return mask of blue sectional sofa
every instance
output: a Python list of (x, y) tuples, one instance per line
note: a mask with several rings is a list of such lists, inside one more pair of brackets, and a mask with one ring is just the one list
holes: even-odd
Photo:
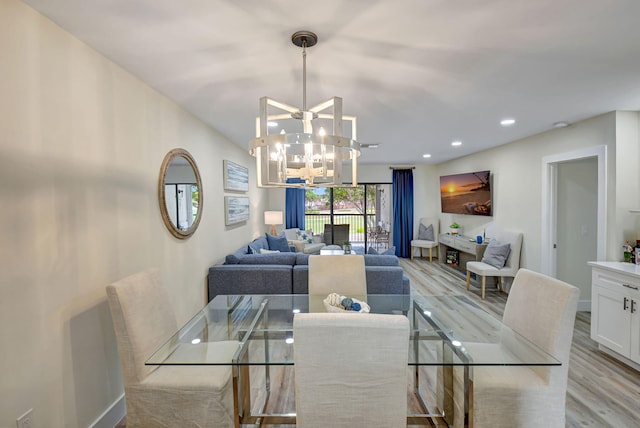
[[(216, 295), (235, 294), (306, 294), (308, 290), (308, 262), (309, 254), (290, 252), (285, 252), (262, 254), (250, 254), (248, 244), (226, 257), (224, 264), (211, 267), (208, 273), (208, 300), (211, 301)], [(410, 281), (399, 265), (398, 258), (394, 255), (364, 255), (367, 284), (367, 293), (372, 294), (410, 294)], [(266, 239), (262, 237), (255, 240), (250, 244), (254, 250), (266, 244)]]

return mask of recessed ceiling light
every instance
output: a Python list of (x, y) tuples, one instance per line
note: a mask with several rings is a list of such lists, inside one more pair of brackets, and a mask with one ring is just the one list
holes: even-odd
[(555, 122), (553, 125), (554, 128), (561, 128), (568, 127), (569, 125), (569, 123), (565, 121), (557, 121), (559, 122)]
[(431, 156), (431, 154), (426, 153), (421, 156), (424, 158), (430, 158)]
[(457, 146), (461, 146), (462, 144), (462, 142), (460, 141), (454, 141), (450, 144), (455, 147)]
[(515, 119), (509, 118), (501, 120), (500, 124), (503, 126), (510, 126), (516, 123)]

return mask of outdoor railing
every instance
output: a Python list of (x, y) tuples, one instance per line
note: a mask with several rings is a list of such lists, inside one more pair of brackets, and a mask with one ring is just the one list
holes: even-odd
[[(365, 217), (361, 214), (333, 214), (333, 224), (349, 224), (349, 240), (352, 244), (361, 246), (365, 244)], [(323, 234), (325, 225), (331, 223), (331, 215), (327, 214), (305, 214), (305, 229), (312, 230), (314, 234)], [(376, 224), (376, 220), (375, 215), (367, 215), (369, 224)], [(372, 230), (373, 226), (369, 226), (368, 231)], [(366, 244), (370, 245), (369, 239)]]

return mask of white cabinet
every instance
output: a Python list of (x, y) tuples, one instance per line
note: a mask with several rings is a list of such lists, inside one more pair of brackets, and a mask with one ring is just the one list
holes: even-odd
[(626, 263), (608, 262), (590, 262), (592, 269), (592, 297), (591, 338), (603, 346), (620, 356), (640, 364), (640, 267)]

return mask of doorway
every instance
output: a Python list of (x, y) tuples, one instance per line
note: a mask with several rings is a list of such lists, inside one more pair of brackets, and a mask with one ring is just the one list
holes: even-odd
[(605, 260), (606, 228), (606, 145), (543, 158), (542, 242), (541, 271), (546, 274), (577, 286), (581, 291), (579, 299), (578, 310), (589, 311), (591, 304), (591, 270), (586, 261)]

